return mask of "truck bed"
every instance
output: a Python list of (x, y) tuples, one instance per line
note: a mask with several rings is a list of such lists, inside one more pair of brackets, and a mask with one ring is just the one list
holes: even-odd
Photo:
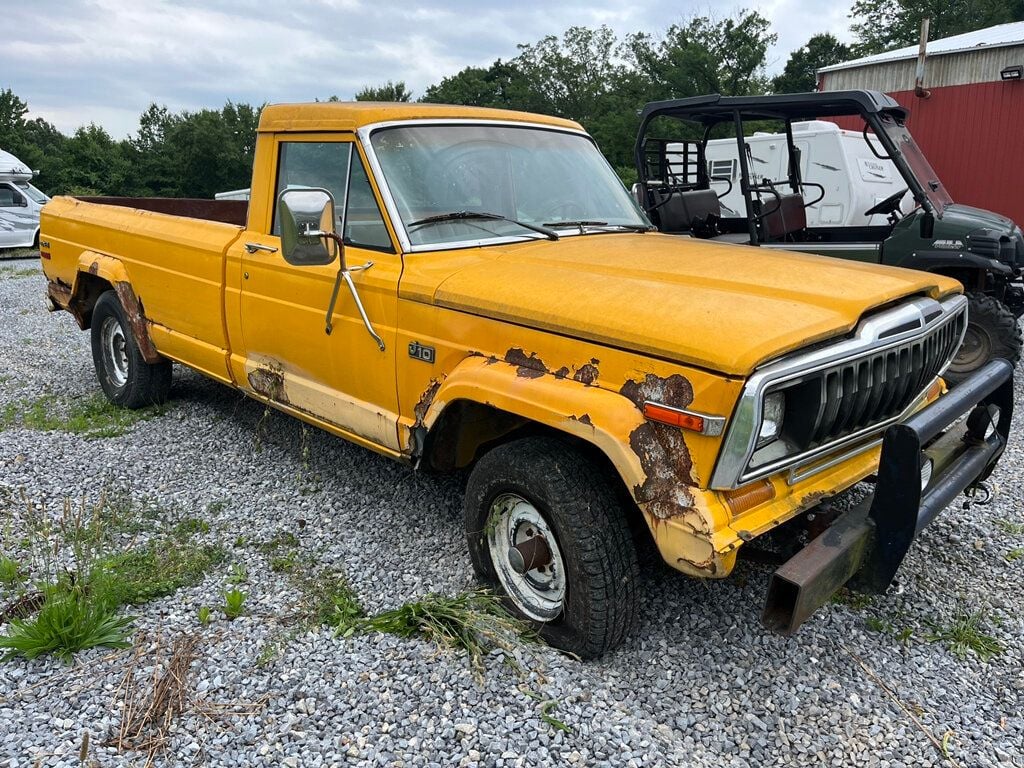
[[(87, 198), (55, 197), (41, 213), (41, 242), (44, 246), (43, 268), (50, 283), (59, 285), (70, 299), (77, 281), (94, 279), (91, 272), (98, 255), (116, 258), (121, 280), (129, 282), (144, 310), (154, 345), (164, 356), (185, 361), (220, 380), (228, 377), (226, 359), (228, 344), (224, 313), (226, 253), (243, 231), (247, 202), (153, 198)], [(95, 279), (112, 280), (101, 268)]]

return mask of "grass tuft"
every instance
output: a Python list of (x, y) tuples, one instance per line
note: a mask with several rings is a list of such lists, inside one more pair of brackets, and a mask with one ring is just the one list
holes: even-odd
[(114, 610), (101, 602), (89, 599), (78, 591), (60, 591), (47, 598), (35, 617), (28, 619), (11, 619), (9, 634), (0, 636), (0, 648), (7, 649), (0, 661), (7, 661), (21, 655), (30, 660), (46, 653), (52, 653), (65, 662), (70, 662), (74, 652), (92, 647), (129, 648), (128, 637), (133, 619), (125, 616), (117, 616)]
[(348, 635), (352, 630), (386, 632), (403, 638), (420, 637), (428, 639), (443, 647), (462, 649), (468, 653), (471, 666), (478, 678), (482, 676), (485, 656), (493, 647), (508, 651), (513, 649), (518, 638), (530, 634), (527, 626), (507, 613), (497, 597), (486, 592), (476, 591), (453, 597), (431, 594), (418, 601), (369, 617), (356, 620), (348, 626), (338, 624), (339, 634)]
[(147, 547), (105, 557), (97, 565), (91, 576), (92, 588), (99, 598), (115, 605), (138, 605), (173, 593), (180, 588), (200, 583), (207, 569), (224, 561), (225, 553), (220, 547), (209, 545), (194, 545), (174, 537), (152, 541)]
[(11, 403), (5, 406), (0, 413), (0, 430), (17, 427), (40, 431), (61, 431), (80, 435), (88, 439), (106, 438), (120, 436), (137, 423), (163, 414), (167, 411), (162, 405), (135, 410), (120, 408), (112, 404), (101, 394), (94, 394), (84, 398), (65, 398), (52, 394), (46, 394), (32, 401)]
[(931, 621), (926, 622), (932, 631), (926, 638), (931, 642), (942, 641), (955, 656), (966, 660), (969, 651), (973, 651), (982, 661), (987, 661), (1004, 651), (1004, 646), (994, 637), (987, 634), (980, 627), (985, 618), (983, 613), (977, 612), (972, 614), (959, 616), (947, 627)]
[(0, 555), (0, 584), (7, 586), (15, 586), (21, 583), (24, 579), (24, 575), (18, 562), (4, 555)]

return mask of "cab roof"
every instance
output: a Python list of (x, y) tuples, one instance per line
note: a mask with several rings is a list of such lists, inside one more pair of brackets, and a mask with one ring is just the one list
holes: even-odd
[(351, 131), (366, 125), (390, 121), (429, 120), (493, 120), (531, 123), (583, 131), (577, 121), (531, 113), (499, 109), (426, 103), (350, 102), (316, 102), (312, 103), (267, 105), (262, 111), (258, 132)]

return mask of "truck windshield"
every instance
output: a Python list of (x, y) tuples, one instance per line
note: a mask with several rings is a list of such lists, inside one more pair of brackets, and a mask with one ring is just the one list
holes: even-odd
[(931, 203), (937, 215), (941, 216), (947, 206), (954, 203), (945, 187), (904, 124), (897, 121), (888, 115), (882, 115), (880, 120), (881, 128), (892, 141), (903, 157), (925, 195)]
[[(429, 245), (511, 237), (543, 237), (515, 222), (556, 229), (564, 222), (562, 236), (586, 232), (586, 224), (593, 222), (595, 232), (648, 228), (650, 224), (591, 140), (584, 136), (552, 130), (504, 125), (421, 125), (382, 128), (372, 134), (371, 143), (412, 244)], [(457, 212), (495, 213), (494, 218), (445, 215)], [(411, 226), (431, 217), (439, 217), (431, 226)]]

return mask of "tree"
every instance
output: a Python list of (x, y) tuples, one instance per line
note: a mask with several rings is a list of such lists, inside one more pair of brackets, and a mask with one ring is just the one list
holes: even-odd
[(806, 44), (791, 53), (782, 73), (772, 80), (772, 90), (776, 93), (795, 93), (813, 91), (816, 87), (816, 69), (848, 60), (853, 56), (850, 47), (840, 41), (830, 33), (820, 33), (811, 37)]
[(514, 108), (525, 100), (529, 90), (522, 72), (512, 62), (504, 62), (498, 59), (489, 68), (468, 67), (453, 75), (442, 79), (440, 83), (429, 86), (420, 100), (425, 102), (467, 105), (502, 108)]
[(28, 105), (9, 89), (0, 90), (0, 148), (12, 151), (12, 147), (18, 142), (18, 134), (23, 130), (25, 123), (24, 118), (28, 111)]
[(921, 22), (924, 17), (930, 18), (929, 39), (939, 39), (1007, 22), (1024, 20), (1024, 0), (855, 0), (849, 15), (852, 21), (851, 28), (858, 40), (853, 53), (857, 55), (867, 55), (914, 44), (919, 40)]
[(355, 94), (355, 101), (398, 102), (409, 102), (412, 95), (403, 81), (393, 82), (389, 80), (384, 84), (376, 87), (370, 86), (365, 86)]

